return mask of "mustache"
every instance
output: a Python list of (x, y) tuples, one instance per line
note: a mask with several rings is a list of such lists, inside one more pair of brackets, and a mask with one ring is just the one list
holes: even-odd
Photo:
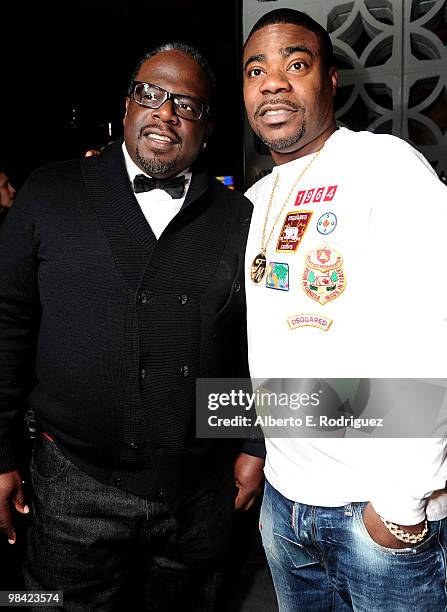
[(159, 133), (168, 137), (174, 140), (175, 142), (180, 144), (183, 141), (179, 134), (170, 128), (166, 129), (165, 125), (161, 123), (157, 124), (145, 125), (140, 128), (138, 138), (141, 139), (146, 131), (151, 129), (155, 129)]
[(286, 106), (296, 111), (305, 111), (304, 107), (298, 104), (287, 99), (281, 98), (277, 98), (269, 100), (264, 100), (257, 108), (254, 114), (255, 119), (260, 115), (262, 111), (265, 106), (282, 105)]

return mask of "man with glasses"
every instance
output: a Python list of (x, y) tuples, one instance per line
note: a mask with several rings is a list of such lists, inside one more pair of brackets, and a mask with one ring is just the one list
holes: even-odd
[(130, 558), (140, 559), (147, 610), (214, 610), (219, 573), (227, 549), (234, 509), (249, 509), (262, 482), (262, 460), (254, 442), (241, 448), (231, 441), (196, 440), (194, 427), (195, 377), (246, 376), (243, 254), (251, 211), (250, 202), (208, 177), (198, 158), (210, 135), (214, 78), (204, 59), (191, 47), (171, 43), (147, 54), (137, 68), (127, 95), (123, 142), (113, 143), (99, 156), (50, 165), (34, 173), (22, 190), (0, 243), (0, 521), (11, 544), (16, 539), (10, 506), (23, 513), (28, 511), (10, 437), (20, 397), (24, 364), (39, 333), (36, 354), (36, 385), (30, 396), (40, 433), (32, 464), (32, 524), (25, 563), (26, 588), (35, 591), (63, 591), (65, 610), (112, 609), (131, 570)]

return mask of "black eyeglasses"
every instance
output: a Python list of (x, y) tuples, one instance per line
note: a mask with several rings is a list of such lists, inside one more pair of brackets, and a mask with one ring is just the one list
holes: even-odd
[(175, 114), (183, 118), (194, 121), (200, 120), (205, 112), (209, 113), (210, 107), (203, 102), (193, 97), (169, 92), (155, 85), (135, 80), (132, 86), (134, 101), (138, 104), (153, 109), (159, 109), (167, 99), (172, 99)]

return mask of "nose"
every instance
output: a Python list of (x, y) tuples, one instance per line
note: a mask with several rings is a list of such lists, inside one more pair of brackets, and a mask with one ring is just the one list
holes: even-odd
[(174, 105), (173, 100), (168, 98), (159, 108), (152, 111), (153, 116), (159, 118), (162, 122), (167, 123), (178, 124), (179, 120), (178, 116), (174, 113)]
[(290, 91), (291, 85), (284, 71), (280, 69), (275, 70), (271, 70), (265, 77), (262, 81), (260, 89), (262, 93), (277, 93)]
[(10, 196), (13, 197), (16, 193), (16, 189), (10, 184), (9, 184), (8, 188)]

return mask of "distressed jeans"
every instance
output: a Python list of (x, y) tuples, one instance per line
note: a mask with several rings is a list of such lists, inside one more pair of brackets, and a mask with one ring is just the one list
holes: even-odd
[(367, 502), (332, 508), (312, 506), (287, 500), (266, 481), (260, 520), (261, 535), (275, 586), (280, 612), (399, 612), (443, 612), (447, 610), (446, 575), (447, 530), (446, 520), (429, 522), (429, 535), (421, 544), (401, 549), (384, 548), (372, 540), (363, 524), (363, 510)]
[[(34, 591), (60, 590), (64, 596), (64, 609), (74, 611), (129, 609), (162, 612), (180, 611), (209, 612), (217, 610), (217, 590), (230, 537), (234, 501), (212, 491), (198, 495), (173, 516), (164, 502), (147, 500), (115, 487), (103, 484), (81, 471), (61, 453), (55, 442), (42, 440), (34, 454), (31, 469), (33, 489), (32, 510), (32, 525), (28, 537), (24, 568), (25, 588)], [(123, 598), (123, 587), (130, 584), (132, 590)]]

